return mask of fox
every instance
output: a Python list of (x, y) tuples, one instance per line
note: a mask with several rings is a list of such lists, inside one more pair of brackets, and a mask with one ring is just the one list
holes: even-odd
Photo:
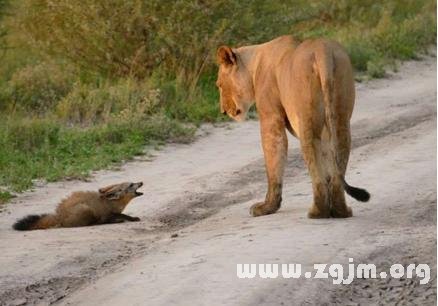
[(127, 215), (122, 212), (130, 201), (135, 198), (144, 195), (137, 190), (144, 184), (141, 182), (136, 183), (128, 182), (116, 184), (101, 188), (96, 191), (82, 191), (74, 192), (69, 196), (61, 201), (53, 214), (29, 215), (19, 220), (12, 225), (13, 229), (20, 231), (36, 230), (40, 229), (78, 227), (102, 224), (120, 223), (127, 221), (131, 222), (140, 221), (140, 218)]

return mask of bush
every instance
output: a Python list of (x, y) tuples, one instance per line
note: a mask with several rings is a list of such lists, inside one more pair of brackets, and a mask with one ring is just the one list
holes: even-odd
[[(358, 71), (363, 71), (372, 77), (384, 77), (385, 69), (388, 64), (394, 64), (394, 60), (405, 60), (415, 58), (417, 53), (426, 50), (431, 44), (435, 43), (436, 33), (436, 26), (435, 5), (433, 1), (422, 1), (401, 0), (397, 1), (389, 1), (384, 4), (375, 3), (368, 8), (359, 6), (356, 10), (345, 9), (349, 12), (351, 21), (335, 26), (330, 35), (342, 43), (347, 49), (354, 67)], [(347, 8), (352, 3), (348, 2)], [(346, 22), (346, 18), (340, 19)], [(340, 1), (339, 5), (344, 2)]]
[[(161, 1), (157, 0), (120, 0), (112, 1), (110, 6), (106, 0), (89, 0), (72, 2), (68, 0), (51, 1), (47, 0), (25, 1), (19, 9), (21, 13), (20, 22), (36, 46), (50, 54), (70, 59), (84, 69), (99, 73), (109, 77), (130, 77), (143, 78), (150, 75), (157, 68), (161, 69), (163, 74), (176, 78), (187, 86), (194, 86), (200, 76), (213, 62), (213, 55), (219, 44), (265, 40), (280, 32), (286, 32), (288, 24), (273, 21), (286, 18), (285, 5), (278, 1), (267, 4), (260, 0), (248, 2), (233, 0), (206, 1), (192, 0)], [(254, 18), (260, 8), (264, 8), (264, 19)]]
[(378, 52), (376, 51), (374, 47), (370, 42), (365, 39), (352, 38), (351, 40), (347, 40), (347, 42), (345, 45), (348, 53), (349, 53), (352, 64), (357, 71), (367, 71), (368, 67), (368, 63), (379, 56)]
[(429, 14), (423, 14), (420, 16), (409, 17), (405, 19), (400, 23), (396, 22), (391, 14), (385, 12), (374, 31), (373, 35), (371, 39), (376, 48), (380, 53), (386, 55), (384, 57), (405, 60), (415, 58), (418, 50), (422, 50), (432, 42), (432, 37), (436, 37), (436, 27), (432, 28), (430, 25), (434, 23), (433, 17)]
[[(24, 1), (18, 8), (18, 21), (29, 37), (34, 47), (40, 48), (49, 54), (70, 60), (81, 68), (102, 75), (106, 78), (133, 77), (141, 80), (155, 73), (167, 79), (174, 79), (193, 93), (201, 77), (211, 73), (214, 67), (214, 52), (220, 44), (238, 44), (259, 43), (280, 35), (290, 33), (299, 37), (320, 36), (339, 37), (338, 33), (351, 30), (360, 46), (349, 45), (353, 53), (353, 62), (358, 70), (366, 70), (368, 61), (374, 59), (376, 50), (381, 56), (410, 58), (417, 48), (413, 42), (423, 45), (433, 42), (434, 6), (434, 0), (393, 0), (382, 2), (369, 0), (287, 1), (274, 0), (268, 2), (259, 0), (251, 1), (224, 0), (212, 1), (190, 0), (161, 1), (157, 0), (115, 0), (109, 5), (107, 0), (89, 0), (72, 2), (68, 0), (51, 1), (47, 0)], [(256, 17), (263, 11), (263, 18)], [(342, 43), (349, 44), (344, 40), (340, 39)]]
[(169, 81), (160, 85), (163, 99), (166, 103), (164, 104), (165, 112), (170, 118), (192, 123), (199, 124), (206, 122), (216, 122), (230, 120), (227, 116), (222, 115), (219, 110), (219, 94), (215, 83), (216, 75), (214, 74), (204, 76), (199, 80), (198, 85), (195, 91), (190, 92), (175, 81)]
[(157, 109), (160, 102), (160, 94), (159, 90), (151, 89), (147, 84), (128, 79), (122, 80), (112, 85), (107, 83), (98, 86), (76, 83), (71, 92), (61, 100), (57, 108), (57, 114), (59, 118), (71, 124), (90, 125), (108, 122), (110, 119), (115, 117), (120, 120), (124, 121), (133, 119), (154, 113)]
[(367, 62), (367, 69), (366, 69), (369, 76), (373, 78), (383, 78), (385, 75), (385, 63), (383, 60), (375, 59)]
[[(4, 52), (6, 48), (6, 44), (4, 39), (7, 33), (6, 28), (0, 23), (0, 59), (4, 54)], [(5, 14), (7, 9), (9, 0), (0, 0), (0, 21), (1, 21)]]
[(9, 120), (9, 121), (5, 128), (5, 133), (3, 136), (4, 145), (6, 145), (13, 150), (21, 150), (29, 152), (40, 149), (46, 146), (56, 145), (59, 135), (60, 127), (58, 123), (48, 119), (29, 119), (27, 120)]
[(27, 111), (34, 111), (38, 113), (45, 113), (53, 110), (60, 98), (67, 94), (71, 88), (73, 81), (73, 75), (71, 71), (62, 69), (61, 66), (53, 63), (45, 62), (35, 65), (27, 66), (18, 70), (13, 74), (11, 79), (7, 84), (7, 93), (3, 98), (4, 100), (8, 99), (13, 108), (23, 109)]
[(153, 16), (143, 16), (144, 6), (140, 0), (118, 0), (109, 2), (102, 0), (87, 0), (76, 2), (65, 0), (55, 1), (37, 0), (33, 1), (22, 2), (19, 9), (23, 27), (37, 47), (41, 48), (51, 55), (59, 55), (71, 60), (85, 70), (89, 70), (109, 76), (124, 76), (131, 75), (144, 76), (146, 71), (160, 60), (151, 50), (152, 41), (150, 37), (153, 31), (157, 30), (154, 26), (155, 21)]

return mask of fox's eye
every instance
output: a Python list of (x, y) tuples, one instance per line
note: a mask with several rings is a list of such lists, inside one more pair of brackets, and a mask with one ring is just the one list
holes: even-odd
[(129, 187), (133, 187), (135, 185), (132, 183), (130, 183)]

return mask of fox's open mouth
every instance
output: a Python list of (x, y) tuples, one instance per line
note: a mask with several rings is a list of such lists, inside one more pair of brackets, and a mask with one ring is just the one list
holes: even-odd
[(135, 192), (135, 196), (141, 196), (144, 194), (141, 192), (137, 191), (137, 190), (144, 185), (142, 184), (144, 183), (140, 182), (139, 181), (138, 186)]

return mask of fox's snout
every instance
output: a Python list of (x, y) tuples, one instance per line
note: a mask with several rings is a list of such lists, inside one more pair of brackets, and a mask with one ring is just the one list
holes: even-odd
[(134, 193), (135, 197), (140, 196), (144, 194), (141, 192), (139, 192), (136, 190), (143, 186), (143, 182), (138, 182), (136, 183), (131, 183), (129, 187), (130, 190), (129, 191), (133, 193)]

